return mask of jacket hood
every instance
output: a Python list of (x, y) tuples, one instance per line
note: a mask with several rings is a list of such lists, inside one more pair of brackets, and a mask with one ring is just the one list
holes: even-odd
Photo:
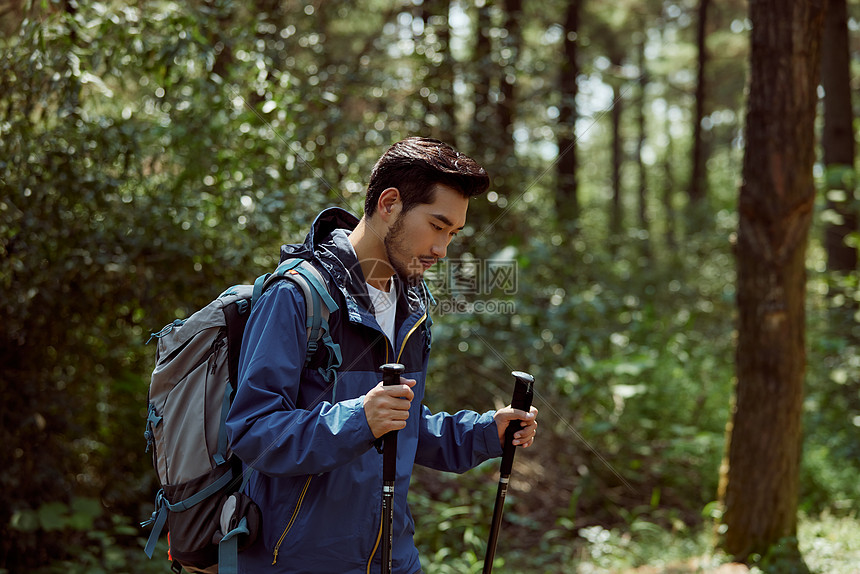
[(320, 245), (330, 240), (331, 236), (336, 229), (343, 229), (351, 231), (358, 225), (359, 218), (345, 210), (337, 207), (332, 207), (324, 210), (315, 219), (303, 244), (289, 244), (281, 246), (280, 259), (282, 263), (285, 259), (298, 257), (309, 260), (314, 257), (314, 253), (318, 251)]
[(280, 261), (282, 262), (289, 258), (301, 258), (315, 262), (330, 275), (336, 285), (346, 298), (360, 298), (367, 292), (363, 286), (364, 278), (358, 261), (348, 239), (348, 235), (357, 225), (360, 219), (340, 207), (330, 207), (321, 212), (314, 221), (304, 243), (282, 245), (280, 253)]
[[(281, 262), (289, 258), (301, 258), (314, 261), (329, 274), (338, 288), (343, 294), (351, 311), (356, 309), (356, 305), (372, 312), (372, 308), (365, 284), (365, 279), (358, 260), (348, 238), (359, 222), (359, 218), (341, 208), (333, 207), (324, 210), (316, 218), (303, 244), (282, 245), (280, 255)], [(395, 281), (399, 289), (405, 289), (407, 302), (410, 312), (422, 312), (427, 310), (433, 299), (423, 281), (417, 286), (404, 286), (395, 274)], [(354, 319), (358, 316), (351, 312), (350, 317)]]

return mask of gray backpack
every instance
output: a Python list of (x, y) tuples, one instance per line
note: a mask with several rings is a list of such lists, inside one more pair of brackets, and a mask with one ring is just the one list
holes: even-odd
[(334, 383), (341, 360), (340, 348), (330, 337), (328, 318), (337, 308), (319, 271), (305, 259), (287, 259), (273, 273), (260, 276), (254, 285), (235, 285), (185, 320), (175, 320), (150, 337), (157, 340), (156, 362), (149, 389), (146, 429), (147, 450), (153, 449), (153, 462), (161, 487), (157, 495), (153, 515), (141, 526), (154, 525), (144, 552), (151, 558), (157, 541), (166, 523), (168, 528), (169, 557), (174, 571), (215, 573), (226, 574), (236, 571), (237, 553), (255, 541), (259, 529), (260, 509), (240, 491), (248, 477), (242, 478), (242, 465), (227, 443), (225, 420), (237, 387), (239, 356), (244, 331), (251, 309), (265, 289), (278, 280), (291, 280), (302, 289), (307, 308), (308, 346), (305, 365), (309, 365), (321, 341), (326, 349), (326, 362), (320, 371), (329, 383)]

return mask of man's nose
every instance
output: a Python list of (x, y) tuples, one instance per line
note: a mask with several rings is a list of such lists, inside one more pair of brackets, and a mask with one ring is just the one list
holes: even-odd
[(432, 255), (438, 259), (442, 259), (446, 256), (447, 250), (447, 244), (443, 243), (435, 242), (431, 250)]

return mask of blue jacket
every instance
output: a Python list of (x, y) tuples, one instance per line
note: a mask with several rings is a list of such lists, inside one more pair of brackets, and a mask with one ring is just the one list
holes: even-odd
[(305, 304), (300, 290), (289, 281), (278, 282), (262, 296), (254, 308), (245, 331), (239, 369), (239, 386), (226, 423), (232, 449), (248, 467), (254, 468), (246, 491), (262, 510), (263, 528), (257, 542), (239, 555), (240, 572), (339, 573), (363, 574), (380, 571), (382, 460), (364, 414), (362, 397), (381, 380), (380, 364), (397, 361), (406, 365), (405, 377), (417, 379), (407, 427), (399, 432), (393, 527), (393, 572), (411, 574), (420, 571), (419, 555), (413, 541), (414, 523), (406, 503), (413, 463), (444, 471), (463, 472), (502, 452), (492, 411), (482, 414), (469, 411), (433, 414), (422, 404), (431, 341), (427, 286), (397, 287), (396, 341), (388, 341), (375, 320), (362, 272), (346, 235), (357, 225), (356, 217), (338, 208), (330, 208), (318, 216), (304, 244), (282, 247), (281, 259), (298, 256), (311, 259), (324, 274), (339, 308), (329, 319), (333, 339), (341, 346), (342, 362), (335, 385), (328, 384), (316, 368), (303, 368), (307, 342)]

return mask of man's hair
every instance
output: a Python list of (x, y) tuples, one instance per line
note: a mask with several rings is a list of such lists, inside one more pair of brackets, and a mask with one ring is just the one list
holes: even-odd
[(435, 184), (442, 184), (455, 190), (465, 197), (470, 198), (484, 193), (489, 188), (489, 177), (484, 169), (473, 159), (457, 151), (449, 145), (439, 140), (420, 137), (410, 137), (392, 145), (377, 162), (371, 173), (365, 201), (365, 216), (370, 217), (375, 212), (380, 195), (387, 188), (395, 188), (399, 189), (403, 213), (420, 204), (432, 203)]

